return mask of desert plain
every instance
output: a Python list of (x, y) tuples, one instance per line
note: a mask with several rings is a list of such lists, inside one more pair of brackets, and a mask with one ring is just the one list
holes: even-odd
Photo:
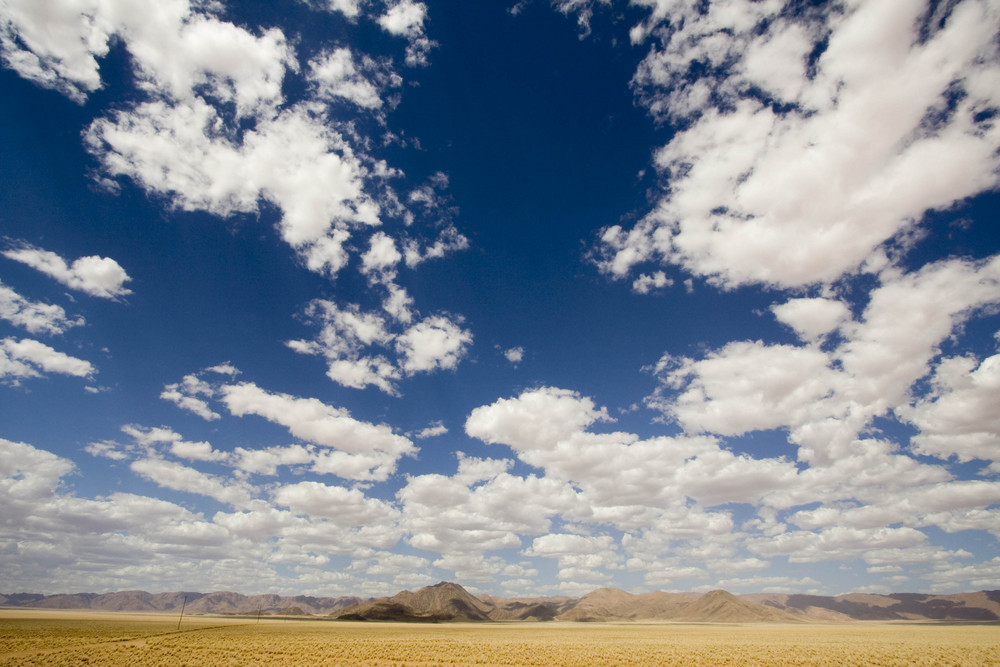
[(121, 613), (69, 610), (1, 609), (0, 614), (0, 665), (174, 665), (360, 665), (365, 667), (452, 665), (516, 666), (655, 665), (1000, 665), (1000, 625), (917, 622), (866, 622), (783, 624), (760, 623), (584, 623), (554, 622), (414, 624), (340, 621), (271, 617), (197, 615), (180, 618), (175, 614)]

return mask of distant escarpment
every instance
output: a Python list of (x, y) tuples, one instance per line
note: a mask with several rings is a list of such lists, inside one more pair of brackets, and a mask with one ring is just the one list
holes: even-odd
[(702, 594), (657, 592), (633, 594), (618, 589), (602, 588), (578, 598), (555, 596), (504, 598), (486, 595), (475, 596), (457, 583), (443, 582), (411, 592), (405, 591), (383, 598), (246, 595), (230, 592), (199, 593), (185, 592), (151, 594), (143, 591), (46, 595), (24, 593), (0, 595), (0, 606), (13, 607), (134, 612), (178, 612), (183, 605), (188, 614), (258, 614), (325, 618), (337, 620), (411, 622), (515, 622), (522, 621), (608, 622), (771, 623), (875, 621), (926, 621), (1000, 623), (1000, 590), (948, 595), (901, 593), (888, 595), (850, 594), (835, 597), (799, 594), (754, 594), (737, 596), (721, 589)]

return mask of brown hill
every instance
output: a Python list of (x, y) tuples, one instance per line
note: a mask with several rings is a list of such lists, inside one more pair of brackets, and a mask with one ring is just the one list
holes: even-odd
[(392, 597), (375, 600), (352, 597), (327, 598), (306, 596), (246, 595), (231, 592), (197, 593), (190, 592), (150, 593), (139, 591), (45, 595), (26, 593), (0, 594), (0, 606), (113, 611), (179, 612), (183, 604), (188, 614), (281, 614), (296, 610), (308, 615), (330, 615), (337, 618), (422, 621), (662, 621), (751, 623), (760, 622), (819, 622), (869, 620), (976, 622), (1000, 623), (1000, 590), (944, 595), (898, 593), (889, 595), (849, 594), (836, 597), (800, 594), (757, 594), (734, 596), (722, 590), (704, 594), (659, 592), (636, 594), (609, 588), (600, 589), (580, 598), (557, 597), (505, 598), (488, 596), (474, 597), (457, 584), (443, 582), (414, 592), (404, 591)]
[(740, 598), (724, 590), (714, 590), (686, 604), (673, 619), (681, 621), (695, 622), (758, 623), (762, 622), (775, 623), (794, 623), (803, 622), (801, 617), (773, 607)]
[(800, 615), (812, 620), (924, 620), (992, 622), (1000, 621), (1000, 591), (981, 591), (948, 595), (934, 595), (910, 593), (899, 593), (887, 595), (867, 594), (847, 594), (834, 597), (798, 594), (771, 594), (749, 595), (743, 597), (790, 613)]
[(574, 621), (658, 620), (672, 620), (686, 604), (699, 597), (697, 594), (656, 592), (643, 594), (631, 594), (618, 589), (604, 588), (594, 591), (580, 599), (557, 617), (557, 620)]
[(493, 620), (488, 616), (493, 606), (473, 596), (460, 585), (448, 582), (441, 583), (422, 588), (415, 592), (403, 591), (390, 598), (383, 598), (367, 603), (350, 606), (331, 615), (342, 620), (413, 621), (433, 622), (448, 621), (486, 621)]
[(558, 615), (577, 603), (578, 599), (562, 596), (550, 597), (505, 598), (482, 595), (479, 599), (493, 608), (488, 614), (492, 621), (545, 621), (554, 620)]
[(307, 614), (327, 614), (350, 605), (359, 603), (363, 600), (356, 597), (322, 598), (305, 596), (285, 597), (271, 594), (267, 595), (248, 596), (231, 592), (216, 592), (208, 594), (189, 592), (178, 592), (153, 594), (143, 591), (124, 591), (112, 593), (97, 594), (87, 593), (50, 595), (21, 594), (0, 596), (0, 604), (8, 606), (61, 609), (89, 609), (105, 611), (179, 612), (183, 606), (187, 614), (255, 614), (259, 611), (268, 614), (276, 614), (287, 608), (297, 607)]

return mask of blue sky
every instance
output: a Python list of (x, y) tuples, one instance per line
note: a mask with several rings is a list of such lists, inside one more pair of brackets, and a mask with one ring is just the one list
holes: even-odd
[(1000, 194), (999, 9), (988, 1), (838, 3), (567, 0), (478, 3), (428, 0), (291, 0), (263, 3), (113, 0), (10, 0), (0, 5), (0, 413), (0, 591), (213, 590), (325, 595), (390, 593), (447, 579), (492, 594), (581, 594), (596, 588), (812, 592), (974, 591), (1000, 584), (1000, 391)]

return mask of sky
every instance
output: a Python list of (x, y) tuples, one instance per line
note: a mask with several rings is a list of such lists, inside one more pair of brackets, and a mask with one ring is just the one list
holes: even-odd
[(0, 592), (231, 590), (248, 594), (381, 595), (448, 580), (494, 595), (580, 595), (606, 585), (632, 591), (953, 592), (1000, 588), (1000, 6), (990, 1), (798, 0), (277, 0), (268, 3), (194, 0), (0, 0)]

